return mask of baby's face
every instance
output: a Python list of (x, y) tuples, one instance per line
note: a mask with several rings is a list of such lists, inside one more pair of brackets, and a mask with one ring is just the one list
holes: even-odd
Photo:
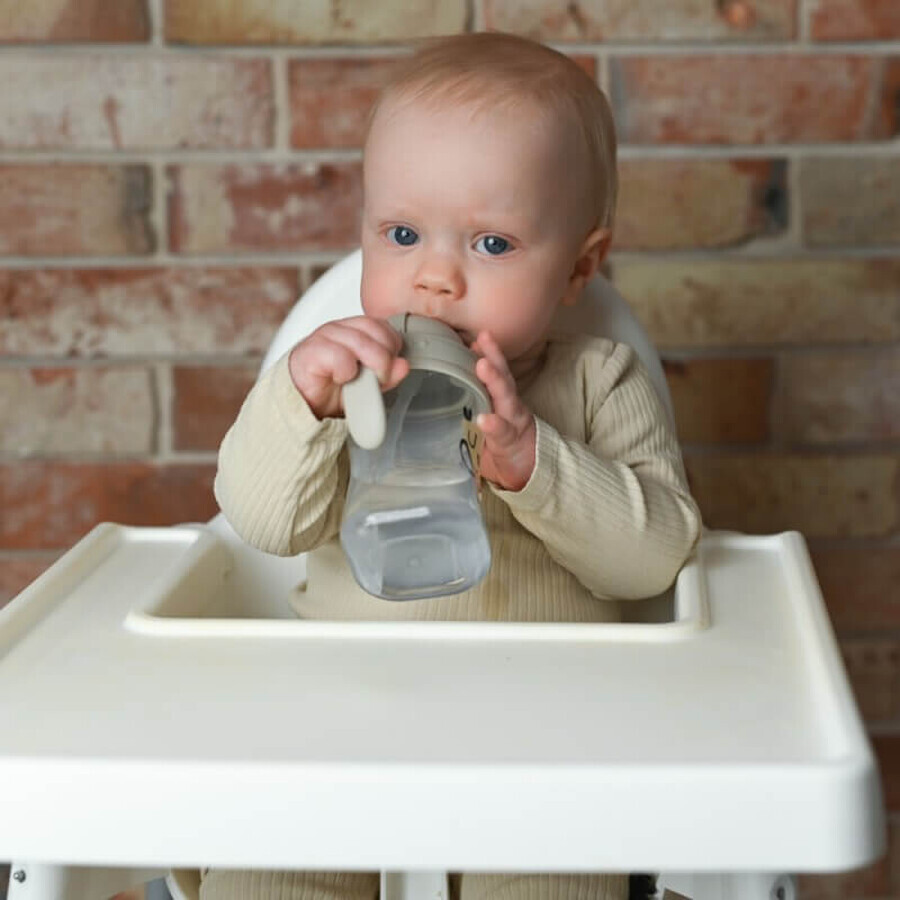
[(490, 331), (510, 362), (532, 359), (542, 349), (557, 305), (573, 300), (570, 279), (586, 227), (577, 214), (573, 157), (551, 131), (523, 109), (518, 115), (485, 113), (475, 115), (467, 108), (435, 109), (420, 103), (389, 103), (377, 113), (365, 150), (362, 301), (366, 314), (381, 318), (405, 311), (444, 320), (470, 343), (482, 329)]

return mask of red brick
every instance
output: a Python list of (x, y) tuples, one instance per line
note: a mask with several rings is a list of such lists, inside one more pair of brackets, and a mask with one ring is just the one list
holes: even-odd
[(576, 3), (561, 3), (556, 0), (484, 0), (485, 23), (489, 29), (515, 32), (545, 41), (583, 41), (774, 40), (792, 38), (795, 33), (796, 0), (747, 0), (747, 16), (729, 15), (727, 3), (698, 3), (693, 0), (630, 0), (624, 3), (611, 3), (606, 0), (582, 0)]
[(813, 39), (823, 41), (895, 40), (900, 38), (900, 7), (895, 0), (814, 0), (810, 9), (810, 32)]
[(620, 163), (620, 184), (614, 246), (619, 249), (674, 249), (723, 247), (741, 244), (760, 236), (783, 231), (786, 192), (785, 165), (777, 160), (682, 159), (626, 159)]
[(153, 452), (157, 413), (152, 375), (146, 368), (134, 366), (115, 367), (0, 368), (0, 452), (6, 456), (27, 457), (69, 456), (87, 454), (141, 455)]
[(809, 158), (802, 162), (799, 181), (802, 199), (803, 221), (802, 225), (805, 242), (811, 246), (845, 246), (900, 243), (900, 157), (849, 157), (833, 158)]
[(842, 655), (862, 717), (869, 723), (882, 723), (900, 719), (900, 635), (893, 637), (846, 638), (841, 644)]
[(809, 545), (812, 559), (829, 613), (836, 630), (843, 633), (863, 630), (878, 631), (900, 628), (900, 544), (859, 542), (835, 544), (829, 541), (811, 541)]
[(173, 414), (174, 448), (179, 451), (216, 451), (225, 433), (235, 419), (242, 403), (256, 376), (259, 366), (231, 367), (220, 366), (192, 367), (183, 366), (173, 368), (174, 395)]
[[(893, 136), (899, 130), (891, 79), (883, 80), (883, 60), (864, 56), (809, 55), (728, 55), (712, 56), (660, 56), (619, 58), (611, 63), (612, 80), (621, 140), (634, 143), (743, 144), (868, 140)], [(877, 116), (869, 113), (874, 101), (880, 109)], [(885, 92), (890, 94), (891, 104), (885, 103)]]
[(436, 2), (396, 5), (392, 3), (307, 3), (300, 6), (275, 0), (205, 0), (201, 3), (191, 0), (165, 0), (166, 36), (169, 41), (206, 44), (329, 44), (394, 42), (414, 38), (458, 32), (465, 30), (468, 11), (466, 0), (443, 0)]
[(774, 430), (780, 440), (801, 443), (875, 442), (900, 439), (900, 352), (885, 350), (879, 352), (867, 351), (809, 353), (787, 356), (781, 361), (774, 412)]
[(153, 250), (154, 235), (148, 218), (152, 201), (151, 175), (148, 167), (137, 165), (124, 166), (35, 164), (31, 165), (0, 165), (0, 254), (52, 256), (59, 255), (146, 254)]
[(798, 530), (809, 537), (845, 537), (886, 536), (898, 528), (896, 487), (900, 473), (900, 456), (854, 456), (720, 455), (687, 453), (685, 460), (692, 489), (708, 526), (714, 528), (731, 529), (753, 534)]
[(58, 557), (60, 553), (52, 552), (41, 552), (37, 553), (0, 553), (0, 608), (15, 597), (29, 585), (51, 565)]
[(297, 148), (346, 147), (361, 147), (371, 107), (397, 58), (362, 58), (318, 59), (292, 60), (289, 66), (289, 80), (291, 115), (291, 145)]
[[(294, 148), (357, 148), (362, 146), (371, 109), (399, 56), (392, 57), (332, 58), (314, 58), (291, 61), (289, 65), (289, 82), (292, 123), (291, 143)], [(574, 61), (590, 75), (596, 78), (596, 61), (593, 57), (573, 56)]]
[(223, 353), (253, 355), (264, 353), (279, 325), (297, 298), (298, 272), (294, 268), (255, 267), (180, 267), (176, 268), (145, 268), (0, 270), (0, 356), (93, 357), (191, 353)]
[(169, 219), (172, 250), (181, 253), (225, 253), (268, 250), (276, 251), (349, 250), (358, 245), (361, 201), (361, 165), (355, 162), (315, 163), (290, 165), (187, 165), (170, 167)]
[(658, 347), (677, 346), (709, 347), (766, 345), (831, 344), (850, 342), (880, 343), (900, 340), (900, 261), (891, 259), (773, 259), (769, 258), (700, 260), (613, 259), (613, 280), (627, 298)]
[(900, 733), (874, 735), (872, 739), (881, 774), (886, 808), (892, 811), (900, 811)]
[(684, 360), (664, 360), (664, 367), (674, 405), (679, 438), (684, 443), (758, 443), (768, 439), (769, 402), (773, 371), (772, 360), (756, 358), (707, 358)]
[(47, 549), (70, 546), (99, 522), (110, 521), (126, 524), (162, 526), (185, 522), (207, 521), (217, 512), (212, 490), (215, 465), (157, 465), (129, 462), (107, 464), (27, 462), (14, 465), (0, 465), (0, 493), (4, 514), (0, 521), (0, 549)]
[(0, 81), (6, 88), (0, 96), (0, 148), (29, 149), (65, 148), (70, 149), (265, 148), (272, 144), (274, 105), (269, 62), (262, 60), (160, 55), (114, 55), (58, 54), (0, 58)]
[(41, 0), (19, 3), (14, 0), (1, 0), (0, 5), (0, 43), (17, 42), (123, 42), (146, 41), (150, 36), (150, 26), (146, 0), (116, 0), (112, 3), (107, 0), (56, 0), (52, 2)]

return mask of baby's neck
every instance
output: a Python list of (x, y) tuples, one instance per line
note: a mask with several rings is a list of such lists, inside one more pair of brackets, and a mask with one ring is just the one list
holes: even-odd
[(540, 373), (546, 360), (547, 344), (546, 340), (530, 349), (523, 355), (509, 362), (510, 371), (520, 391), (530, 385)]

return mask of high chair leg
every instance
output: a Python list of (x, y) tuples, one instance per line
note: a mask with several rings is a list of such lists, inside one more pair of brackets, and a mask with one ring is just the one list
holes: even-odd
[(794, 880), (791, 876), (760, 873), (719, 874), (678, 874), (661, 874), (657, 880), (658, 897), (665, 900), (684, 897), (688, 900), (796, 900), (797, 892)]
[(201, 874), (199, 869), (172, 869), (166, 879), (166, 884), (173, 900), (199, 900), (201, 880)]
[(164, 870), (146, 869), (75, 867), (28, 863), (13, 863), (8, 892), (8, 900), (104, 900), (121, 891), (166, 875)]
[(420, 872), (382, 872), (380, 886), (380, 900), (449, 900), (447, 872)]

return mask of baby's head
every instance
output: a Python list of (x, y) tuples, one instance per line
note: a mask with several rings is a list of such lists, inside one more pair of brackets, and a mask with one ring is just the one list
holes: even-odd
[(373, 113), (364, 152), (363, 267), (362, 298), (367, 314), (380, 317), (408, 311), (443, 319), (472, 341), (481, 330), (490, 330), (511, 362), (526, 362), (542, 349), (558, 304), (574, 302), (585, 281), (595, 272), (609, 244), (616, 197), (615, 136), (609, 105), (594, 81), (570, 59), (540, 44), (506, 34), (480, 33), (435, 40), (399, 64)]

